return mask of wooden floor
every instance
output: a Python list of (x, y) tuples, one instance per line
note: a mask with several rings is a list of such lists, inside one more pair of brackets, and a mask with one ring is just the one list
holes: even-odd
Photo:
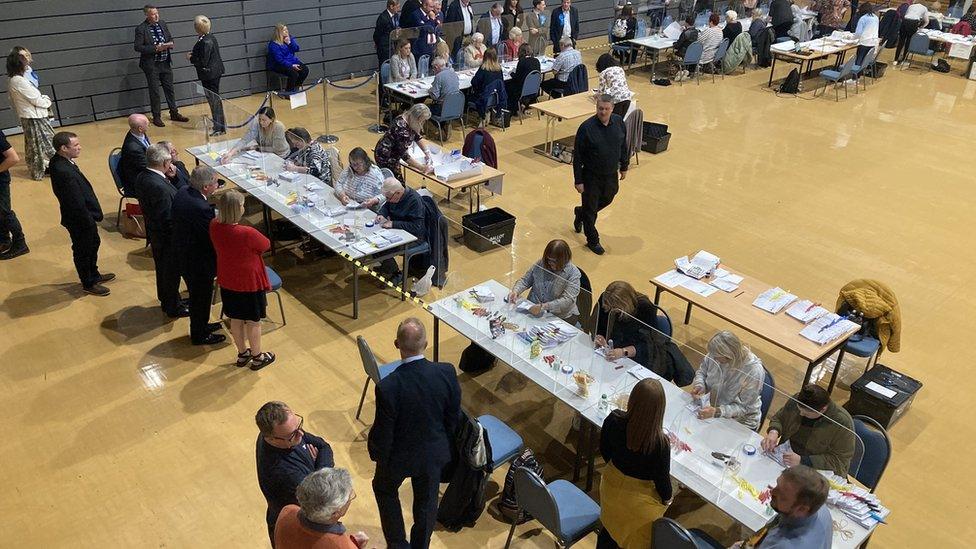
[[(883, 356), (882, 362), (925, 382), (910, 412), (891, 431), (895, 453), (878, 493), (893, 515), (872, 540), (872, 547), (965, 547), (974, 537), (969, 449), (976, 434), (972, 404), (970, 331), (976, 292), (968, 283), (976, 270), (971, 173), (975, 83), (959, 77), (957, 65), (952, 74), (889, 71), (881, 81), (847, 100), (778, 97), (766, 89), (767, 70), (666, 88), (649, 85), (647, 71), (629, 72), (646, 119), (667, 123), (673, 136), (666, 154), (642, 155), (599, 225), (608, 254), (597, 259), (571, 229), (571, 207), (578, 203), (569, 167), (531, 153), (544, 136), (544, 124), (533, 117), (495, 135), (505, 176), (504, 194), (485, 200), (518, 216), (512, 254), (451, 249), (452, 287), (490, 277), (505, 278), (534, 261), (549, 238), (566, 238), (598, 291), (614, 280), (624, 278), (642, 289), (677, 256), (705, 248), (748, 274), (829, 304), (850, 279), (865, 277), (886, 281), (899, 296), (904, 319), (902, 352)], [(0, 547), (267, 547), (263, 501), (254, 468), (255, 410), (268, 399), (284, 400), (306, 417), (305, 427), (332, 443), (338, 464), (352, 471), (360, 497), (349, 512), (347, 526), (368, 531), (377, 546), (383, 547), (364, 438), (374, 414), (370, 395), (361, 422), (353, 418), (364, 378), (354, 336), (364, 334), (382, 360), (395, 358), (392, 342), (397, 321), (414, 314), (431, 324), (429, 314), (366, 280), (360, 318), (352, 321), (348, 273), (337, 258), (312, 263), (288, 251), (270, 261), (283, 276), (287, 326), (268, 332), (266, 346), (279, 354), (278, 362), (260, 373), (234, 368), (232, 346), (210, 349), (189, 346), (186, 320), (168, 321), (155, 304), (152, 263), (141, 242), (123, 239), (114, 229), (117, 195), (106, 167), (107, 152), (121, 143), (126, 124), (120, 119), (75, 126), (84, 148), (79, 164), (94, 184), (106, 212), (99, 267), (119, 274), (109, 298), (81, 294), (49, 181), (30, 182), (22, 165), (13, 170), (13, 199), (33, 252), (0, 265), (0, 311), (5, 329), (0, 342), (0, 408), (6, 411), (0, 455)], [(479, 413), (489, 410), (515, 427), (542, 457), (548, 477), (569, 476), (573, 447), (568, 409), (502, 365), (476, 379), (462, 374), (465, 407)], [(330, 94), (331, 128), (344, 154), (355, 145), (371, 148), (377, 137), (365, 131), (375, 113), (369, 88)], [(459, 533), (435, 532), (433, 547), (501, 547), (509, 528), (489, 510), (474, 527)], [(737, 529), (718, 511), (683, 496), (672, 511), (685, 525), (702, 527), (731, 541)], [(780, 389), (797, 389), (804, 365), (755, 338), (746, 338), (774, 373)], [(278, 111), (287, 125), (306, 125), (314, 134), (324, 129), (320, 95), (312, 92), (308, 108)], [(195, 126), (205, 106), (187, 108), (194, 122), (151, 132), (152, 140), (171, 138), (182, 148), (204, 141)], [(728, 326), (702, 312), (675, 337), (700, 348), (713, 331)], [(519, 547), (550, 547), (550, 537), (534, 523), (519, 528)], [(441, 358), (456, 361), (463, 339), (448, 330)], [(467, 211), (464, 195), (446, 210), (454, 220)], [(232, 101), (252, 113), (260, 97)], [(576, 122), (560, 124), (559, 136), (572, 135)], [(490, 491), (497, 494), (505, 471), (497, 471)], [(674, 318), (683, 311), (675, 301), (664, 299)], [(598, 50), (585, 55), (591, 68)]]

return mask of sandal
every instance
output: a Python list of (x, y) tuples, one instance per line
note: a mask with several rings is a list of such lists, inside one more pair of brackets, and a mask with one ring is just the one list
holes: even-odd
[(236, 367), (242, 367), (247, 365), (252, 360), (251, 349), (247, 349), (242, 353), (237, 354)]
[(250, 368), (253, 371), (257, 371), (269, 365), (275, 361), (276, 355), (270, 352), (263, 352), (258, 355), (256, 355), (252, 358)]

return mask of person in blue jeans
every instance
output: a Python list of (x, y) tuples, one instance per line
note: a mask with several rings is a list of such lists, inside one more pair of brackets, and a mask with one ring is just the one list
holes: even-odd
[(291, 37), (287, 26), (281, 22), (275, 25), (274, 38), (268, 43), (267, 66), (268, 70), (284, 75), (288, 78), (286, 87), (287, 91), (295, 91), (303, 84), (309, 73), (308, 67), (295, 55), (300, 49), (297, 39)]

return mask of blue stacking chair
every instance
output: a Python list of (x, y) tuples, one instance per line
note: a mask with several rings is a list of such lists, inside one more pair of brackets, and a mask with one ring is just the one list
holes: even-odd
[(537, 97), (541, 92), (541, 87), (542, 77), (540, 72), (534, 70), (527, 74), (523, 83), (518, 102), (518, 112), (520, 123), (521, 125), (523, 122), (523, 106), (522, 99), (529, 97)]
[(418, 61), (418, 77), (423, 78), (427, 76), (429, 71), (430, 59), (430, 55), (424, 54), (426, 55), (422, 55)]
[(854, 430), (861, 444), (855, 444), (855, 454), (851, 462), (849, 474), (856, 479), (873, 493), (880, 482), (890, 460), (892, 450), (892, 446), (886, 430), (873, 418), (862, 415), (857, 415), (853, 417)]
[(135, 199), (135, 196), (126, 193), (125, 188), (125, 184), (121, 179), (118, 169), (121, 157), (121, 148), (116, 147), (109, 153), (108, 160), (108, 165), (114, 182), (120, 197), (118, 206), (116, 227), (119, 228), (121, 217), (122, 206), (126, 198)]
[(764, 365), (764, 382), (760, 394), (761, 403), (760, 410), (760, 421), (755, 430), (759, 432), (764, 422), (772, 403), (775, 393), (775, 382), (773, 377)]
[(712, 67), (712, 80), (715, 81), (714, 77), (716, 71), (721, 71), (723, 80), (725, 75), (722, 69), (722, 63), (727, 53), (729, 46), (729, 40), (724, 38), (723, 38), (718, 47), (711, 63)]
[(265, 266), (265, 270), (271, 286), (269, 293), (273, 293), (277, 298), (282, 321), (281, 326), (285, 326), (286, 322), (280, 290), (282, 286), (282, 279), (271, 267)]
[(821, 94), (825, 94), (828, 84), (833, 83), (835, 90), (835, 101), (839, 101), (839, 94), (838, 85), (844, 85), (845, 93), (845, 100), (848, 96), (847, 88), (845, 81), (852, 76), (852, 72), (855, 60), (853, 55), (839, 70), (827, 69), (821, 71), (820, 76), (824, 81), (824, 85)]
[(355, 418), (359, 420), (370, 382), (377, 383), (395, 370), (400, 365), (400, 361), (379, 365), (376, 358), (365, 339), (361, 336), (357, 336), (357, 343), (365, 372), (367, 376)]
[(669, 316), (663, 309), (659, 309), (658, 314), (655, 318), (655, 323), (654, 328), (668, 337), (672, 337), (673, 333), (673, 326)]
[[(907, 60), (910, 68), (913, 64), (915, 55), (921, 55), (929, 57), (929, 70), (931, 70), (931, 63), (934, 58), (935, 52), (929, 47), (930, 43), (930, 39), (927, 35), (920, 33), (916, 33), (911, 39), (908, 46), (908, 53)], [(904, 63), (901, 69), (905, 69)]]
[(435, 115), (431, 114), (430, 120), (437, 124), (439, 137), (442, 133), (441, 124), (447, 123), (449, 130), (451, 122), (458, 120), (461, 122), (462, 132), (464, 131), (464, 122), (463, 117), (464, 113), (465, 99), (463, 93), (459, 91), (448, 95), (442, 100), (440, 114)]
[(652, 524), (652, 546), (670, 549), (714, 549), (717, 545), (712, 544), (710, 536), (696, 529), (690, 531), (686, 529), (673, 519), (663, 517), (655, 520)]
[(465, 68), (464, 48), (459, 49), (455, 55), (455, 60), (456, 70), (461, 70)]
[[(700, 85), (700, 73), (699, 66), (703, 52), (703, 45), (699, 42), (694, 42), (687, 47), (682, 63), (682, 67), (686, 70), (692, 70), (688, 67), (694, 67), (695, 71), (695, 75), (699, 85)], [(683, 79), (680, 84), (683, 86)]]
[(512, 429), (497, 417), (490, 415), (483, 415), (476, 418), (483, 428), (491, 446), (491, 463), (493, 471), (505, 463), (511, 460), (520, 453), (523, 447), (523, 439)]
[(534, 471), (521, 467), (515, 470), (514, 480), (515, 490), (518, 506), (516, 520), (513, 521), (505, 547), (510, 548), (516, 528), (524, 511), (530, 514), (555, 536), (558, 547), (568, 548), (593, 531), (598, 530), (600, 523), (600, 506), (575, 485), (567, 480), (557, 480), (547, 485)]

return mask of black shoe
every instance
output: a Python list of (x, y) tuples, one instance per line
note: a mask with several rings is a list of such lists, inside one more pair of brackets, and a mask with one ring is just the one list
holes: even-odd
[(211, 333), (201, 339), (191, 341), (193, 345), (212, 345), (221, 343), (226, 340), (226, 336), (222, 334), (215, 334)]
[(110, 290), (107, 288), (98, 284), (93, 284), (92, 286), (83, 288), (84, 292), (92, 295), (101, 296), (107, 296), (110, 294)]
[(594, 253), (598, 255), (602, 255), (605, 253), (605, 249), (598, 243), (593, 244), (587, 243), (586, 246), (588, 248)]
[(275, 361), (276, 355), (270, 352), (262, 352), (262, 353), (253, 357), (251, 361), (250, 368), (253, 371), (257, 371), (269, 365)]
[(216, 323), (208, 323), (206, 330), (211, 333), (214, 332), (221, 330), (223, 327), (222, 323), (218, 322), (214, 322)]
[(10, 249), (12, 243), (8, 242), (3, 242), (5, 243), (0, 244), (0, 253), (3, 253)]
[(104, 283), (109, 282), (115, 279), (116, 275), (113, 273), (104, 273), (100, 275), (99, 283)]
[(156, 116), (157, 117), (153, 117), (152, 122), (153, 125), (159, 127), (165, 127), (165, 124), (160, 117)]
[(7, 260), (15, 258), (26, 254), (30, 252), (29, 248), (26, 244), (22, 244), (18, 246), (11, 246), (0, 254), (0, 260)]
[(579, 214), (579, 209), (577, 206), (574, 210), (574, 218), (573, 225), (574, 229), (577, 234), (581, 233), (583, 228), (583, 224)]
[(165, 312), (171, 318), (181, 318), (189, 316), (189, 309), (186, 307), (181, 305), (174, 311)]
[(180, 122), (188, 122), (189, 118), (177, 112), (175, 113), (171, 113), (169, 118), (173, 121)]

